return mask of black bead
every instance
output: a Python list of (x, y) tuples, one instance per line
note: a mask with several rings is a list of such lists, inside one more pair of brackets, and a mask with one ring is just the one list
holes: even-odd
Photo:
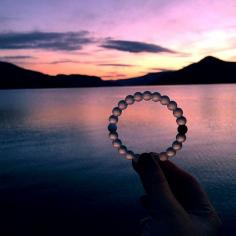
[(177, 130), (179, 130), (177, 131), (181, 134), (183, 134), (187, 133), (188, 129), (186, 125), (179, 125)]
[(108, 126), (108, 130), (111, 132), (115, 132), (117, 129), (117, 128), (116, 124), (109, 124)]

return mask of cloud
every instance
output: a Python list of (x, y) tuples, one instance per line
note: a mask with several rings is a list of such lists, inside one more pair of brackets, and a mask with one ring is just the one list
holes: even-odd
[(109, 63), (103, 63), (101, 64), (96, 64), (99, 66), (106, 66), (110, 67), (108, 66), (115, 67), (133, 67), (134, 65), (127, 64), (113, 63), (115, 64)]
[(120, 78), (124, 78), (128, 75), (124, 74), (115, 72), (112, 72), (109, 74), (101, 76), (103, 77), (101, 78), (112, 79), (117, 78), (115, 79)]
[(16, 60), (21, 59), (19, 60), (24, 59), (33, 59), (36, 57), (25, 55), (15, 55), (13, 56), (0, 56), (0, 59), (9, 60)]
[(100, 47), (108, 49), (113, 49), (121, 51), (125, 51), (133, 53), (149, 52), (150, 53), (160, 53), (164, 52), (169, 53), (176, 53), (176, 52), (167, 48), (165, 48), (155, 44), (151, 44), (143, 42), (134, 41), (118, 40), (107, 39)]
[(71, 63), (77, 63), (75, 64), (80, 63), (82, 62), (75, 60), (64, 59), (66, 60), (61, 60), (53, 61), (46, 64), (56, 64)]
[(152, 67), (148, 69), (150, 70), (162, 72), (171, 71), (174, 69), (162, 68), (156, 67)]
[(19, 33), (15, 32), (5, 33), (0, 33), (0, 49), (38, 49), (61, 50), (72, 51), (76, 50), (80, 50), (84, 45), (94, 43), (94, 38), (90, 37), (88, 31), (70, 32), (44, 32), (32, 31), (34, 32)]

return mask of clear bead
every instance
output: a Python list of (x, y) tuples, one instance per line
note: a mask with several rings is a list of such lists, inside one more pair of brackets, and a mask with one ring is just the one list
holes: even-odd
[(129, 105), (131, 105), (135, 102), (134, 97), (135, 96), (129, 95), (127, 97), (126, 95), (125, 102)]
[(177, 108), (177, 103), (174, 101), (170, 101), (170, 102), (167, 106), (168, 109), (173, 111), (174, 110)]
[(152, 100), (155, 102), (157, 102), (161, 100), (161, 94), (157, 92), (154, 92), (152, 95)]
[(183, 142), (186, 140), (186, 135), (184, 134), (177, 134), (176, 139), (177, 141), (182, 143)]
[(113, 147), (118, 148), (120, 148), (122, 144), (121, 140), (119, 139), (117, 139), (112, 142)]
[(167, 96), (162, 96), (160, 101), (162, 105), (168, 105), (170, 101), (169, 97)]
[(118, 121), (118, 117), (113, 115), (112, 114), (109, 118), (109, 122), (113, 124), (116, 124)]
[(126, 158), (128, 160), (133, 160), (131, 159), (135, 158), (135, 154), (131, 151), (127, 151)]
[(182, 147), (182, 143), (177, 141), (174, 141), (172, 145), (172, 148), (177, 151), (178, 149), (179, 151)]
[(110, 132), (109, 134), (109, 138), (112, 140), (116, 140), (118, 137), (118, 133), (116, 132)]
[(118, 106), (119, 109), (123, 110), (127, 108), (127, 104), (124, 100), (120, 100), (122, 101), (119, 101)]
[(123, 145), (122, 144), (118, 150), (119, 154), (124, 155), (127, 153), (127, 150), (126, 146)]
[(120, 108), (116, 107), (114, 109), (113, 107), (112, 114), (115, 116), (120, 116), (122, 114), (122, 110)]
[(152, 99), (152, 93), (149, 91), (145, 91), (143, 94), (143, 98), (146, 102), (147, 101)]
[(176, 121), (178, 125), (185, 125), (187, 122), (186, 118), (183, 116), (182, 116), (178, 118), (177, 119)]
[(137, 91), (134, 95), (134, 100), (138, 102), (142, 101), (143, 97), (142, 93), (138, 92)]
[(173, 115), (177, 118), (182, 116), (183, 114), (183, 110), (181, 108), (177, 108), (173, 111)]
[(171, 147), (169, 147), (168, 149), (167, 147), (166, 153), (168, 157), (172, 157), (176, 155), (176, 151)]
[(167, 156), (166, 152), (161, 152), (159, 155), (159, 159), (162, 161), (164, 161), (168, 160), (168, 154)]

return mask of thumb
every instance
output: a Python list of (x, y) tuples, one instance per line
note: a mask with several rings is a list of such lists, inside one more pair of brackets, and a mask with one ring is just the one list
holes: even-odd
[(183, 208), (178, 202), (172, 192), (164, 174), (160, 167), (158, 159), (155, 159), (153, 155), (145, 153), (140, 156), (136, 162), (133, 161), (133, 165), (135, 170), (137, 171), (139, 175), (144, 188), (148, 196), (150, 203), (148, 209), (153, 217), (157, 216), (166, 218), (187, 215), (187, 214)]

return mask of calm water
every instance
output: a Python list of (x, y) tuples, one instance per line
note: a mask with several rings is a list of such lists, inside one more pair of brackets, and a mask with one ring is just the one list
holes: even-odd
[[(224, 222), (224, 233), (228, 230), (235, 231), (236, 215), (236, 118), (235, 114), (236, 102), (235, 96), (236, 85), (206, 85), (204, 86), (180, 86), (108, 88), (18, 90), (0, 91), (0, 208), (1, 223), (8, 229), (8, 235), (77, 235), (97, 235), (101, 232), (105, 235), (138, 235), (139, 229), (139, 220), (147, 214), (137, 201), (143, 192), (139, 179), (133, 170), (130, 162), (125, 160), (112, 148), (111, 143), (107, 136), (107, 119), (118, 100), (137, 90), (143, 91), (147, 89), (153, 91), (158, 91), (169, 96), (179, 104), (188, 120), (189, 131), (183, 148), (173, 160), (178, 165), (188, 171), (195, 176), (206, 190)], [(148, 102), (143, 102), (131, 106), (122, 116), (119, 123), (119, 132), (120, 136), (127, 146), (137, 152), (152, 151), (161, 151), (172, 143), (176, 134), (176, 123), (171, 113), (165, 108), (156, 103)]]

